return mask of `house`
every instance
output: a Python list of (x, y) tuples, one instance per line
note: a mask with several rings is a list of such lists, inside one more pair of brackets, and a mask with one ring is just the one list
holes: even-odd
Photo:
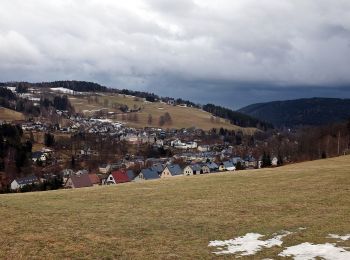
[(89, 170), (82, 169), (84, 170), (80, 170), (75, 173), (75, 175), (82, 175), (90, 173), (87, 171)]
[(210, 171), (211, 172), (215, 172), (219, 170), (219, 166), (214, 162), (210, 162), (206, 164), (208, 167)]
[(101, 181), (98, 175), (94, 173), (90, 173), (89, 175), (88, 173), (91, 182), (93, 186), (97, 186), (101, 184)]
[(184, 168), (183, 173), (186, 176), (196, 175), (201, 173), (201, 166), (197, 164), (191, 164), (193, 165), (189, 165)]
[(222, 163), (219, 165), (219, 169), (217, 170), (222, 171), (226, 171), (225, 165)]
[(82, 174), (80, 175), (73, 175), (68, 178), (65, 184), (65, 188), (79, 188), (88, 187), (92, 187), (93, 185), (90, 179), (89, 174)]
[(122, 170), (117, 170), (119, 171), (114, 171), (110, 174), (109, 175), (107, 179), (107, 184), (116, 184), (128, 182), (130, 181), (126, 171)]
[(244, 163), (245, 163), (245, 167), (248, 168), (257, 168), (258, 166), (258, 162), (254, 157), (248, 156), (250, 157), (245, 158)]
[(133, 170), (127, 170), (127, 175), (129, 179), (129, 181), (133, 181), (137, 176)]
[(237, 165), (239, 162), (242, 166), (244, 164), (244, 160), (241, 159), (241, 157), (233, 157), (232, 159), (231, 157), (231, 162), (235, 165)]
[(197, 150), (201, 152), (206, 152), (210, 151), (210, 146), (208, 145), (201, 145), (197, 147)]
[(210, 169), (207, 164), (202, 164), (200, 165), (201, 167), (201, 174), (206, 174), (210, 173)]
[(37, 152), (33, 152), (32, 155), (32, 161), (35, 162), (39, 161), (44, 162), (47, 160), (46, 154), (45, 153), (40, 151), (35, 151)]
[(174, 106), (175, 104), (175, 100), (173, 99), (169, 99), (167, 102), (168, 105), (170, 105)]
[(187, 142), (186, 144), (186, 148), (191, 149), (196, 149), (198, 146), (197, 142), (192, 141), (194, 142)]
[(150, 168), (153, 170), (157, 172), (159, 176), (163, 171), (164, 167), (162, 164), (161, 164), (155, 164)]
[(230, 171), (235, 171), (236, 169), (236, 168), (232, 162), (230, 161), (227, 161), (223, 162), (223, 163), (225, 170)]
[(109, 173), (111, 169), (111, 165), (109, 164), (102, 164), (104, 165), (100, 165), (98, 169), (100, 170), (98, 171), (102, 174), (106, 174)]
[(39, 183), (39, 179), (36, 176), (32, 175), (33, 176), (29, 176), (21, 178), (16, 179), (12, 181), (10, 187), (11, 185), (11, 190), (17, 190), (27, 185), (37, 184)]
[(271, 165), (273, 166), (277, 166), (278, 164), (278, 158), (277, 157), (273, 157), (271, 160)]
[(157, 171), (150, 169), (152, 168), (148, 168), (146, 169), (142, 169), (139, 175), (134, 179), (135, 181), (150, 180), (155, 179), (159, 179), (159, 175)]
[(74, 171), (71, 169), (65, 169), (61, 171), (60, 173), (61, 177), (62, 175), (63, 181), (65, 184), (66, 182), (70, 176), (74, 174)]
[(164, 170), (162, 172), (160, 177), (163, 178), (165, 178), (173, 176), (179, 176), (183, 174), (182, 171), (181, 167), (177, 164), (173, 164), (175, 165), (170, 165), (166, 166)]

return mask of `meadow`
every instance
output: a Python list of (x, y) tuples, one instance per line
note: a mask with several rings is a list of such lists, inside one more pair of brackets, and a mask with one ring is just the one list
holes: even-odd
[[(1, 228), (0, 237), (0, 259), (88, 259), (224, 259), (235, 258), (231, 255), (217, 256), (213, 254), (214, 249), (207, 246), (211, 240), (226, 240), (252, 232), (264, 234), (268, 237), (274, 233), (283, 230), (296, 231), (284, 239), (283, 247), (305, 242), (316, 243), (332, 242), (326, 234), (350, 234), (350, 156), (334, 158), (291, 165), (277, 168), (221, 173), (188, 177), (175, 177), (169, 179), (72, 190), (66, 190), (20, 194), (0, 195)], [(286, 259), (275, 257), (284, 249), (278, 245), (241, 259)], [(342, 247), (350, 246), (350, 241), (342, 241)]]
[(25, 118), (23, 114), (6, 108), (0, 107), (0, 121), (13, 122), (13, 121), (24, 120)]
[[(250, 134), (254, 133), (258, 129), (254, 128), (244, 128), (234, 125), (222, 118), (216, 118), (213, 121), (211, 114), (200, 109), (189, 107), (174, 106), (159, 102), (146, 102), (141, 99), (124, 95), (101, 95), (98, 96), (91, 96), (87, 97), (71, 96), (70, 101), (77, 112), (82, 112), (87, 114), (91, 111), (95, 111), (101, 109), (105, 109), (111, 112), (116, 112), (120, 114), (115, 117), (110, 117), (113, 119), (124, 122), (129, 126), (138, 128), (147, 127), (159, 127), (159, 118), (167, 112), (171, 115), (172, 123), (162, 127), (164, 128), (185, 128), (196, 127), (207, 131), (213, 128), (221, 128), (221, 127), (232, 130), (241, 130), (245, 133)], [(135, 109), (142, 108), (139, 112), (132, 113), (137, 115), (138, 120), (136, 121), (126, 116), (123, 118), (119, 109), (115, 109), (115, 105), (126, 105), (131, 109)], [(150, 114), (152, 117), (152, 123), (147, 122)], [(96, 97), (97, 102), (95, 102), (95, 97)]]

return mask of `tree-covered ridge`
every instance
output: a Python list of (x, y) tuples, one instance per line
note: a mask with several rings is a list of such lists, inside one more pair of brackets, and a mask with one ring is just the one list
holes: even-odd
[(224, 118), (230, 120), (231, 123), (237, 125), (244, 127), (254, 127), (265, 130), (273, 127), (271, 124), (252, 117), (236, 111), (234, 111), (230, 109), (219, 106), (217, 106), (212, 104), (208, 104), (203, 106), (203, 110), (208, 112), (216, 116)]
[(83, 81), (56, 81), (52, 82), (31, 83), (27, 82), (14, 82), (4, 83), (9, 86), (18, 88), (19, 87), (27, 87), (27, 88), (31, 87), (52, 88), (64, 88), (79, 92), (105, 92), (109, 91), (109, 89), (96, 83)]
[(303, 99), (283, 101), (277, 101), (250, 105), (239, 110), (241, 112), (260, 119), (261, 120), (265, 120), (273, 124), (278, 127), (293, 127), (310, 125), (308, 126), (316, 126), (345, 121), (350, 117), (350, 99), (324, 98), (312, 98), (308, 99)]

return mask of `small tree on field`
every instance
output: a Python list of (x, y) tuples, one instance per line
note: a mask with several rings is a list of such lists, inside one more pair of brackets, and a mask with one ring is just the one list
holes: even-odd
[(164, 116), (160, 116), (159, 121), (159, 126), (163, 126), (165, 124), (165, 120)]
[(44, 138), (45, 144), (47, 147), (51, 147), (55, 144), (55, 140), (54, 135), (53, 135), (49, 133), (45, 133), (45, 134)]
[(149, 114), (148, 117), (148, 125), (152, 125), (153, 121), (153, 118), (151, 114)]

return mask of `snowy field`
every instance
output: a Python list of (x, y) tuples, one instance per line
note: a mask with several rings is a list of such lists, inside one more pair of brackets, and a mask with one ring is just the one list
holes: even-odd
[(221, 241), (211, 241), (208, 246), (211, 247), (216, 247), (217, 251), (212, 252), (217, 255), (233, 255), (237, 257), (249, 256), (253, 256), (257, 253), (267, 248), (271, 248), (276, 246), (281, 247), (283, 251), (277, 255), (280, 257), (289, 257), (296, 260), (315, 260), (319, 259), (332, 260), (350, 260), (350, 253), (347, 249), (337, 245), (340, 242), (350, 240), (350, 234), (343, 235), (329, 234), (327, 238), (334, 241), (329, 243), (321, 244), (315, 244), (307, 242), (292, 246), (283, 248), (283, 238), (297, 232), (301, 232), (306, 228), (299, 228), (299, 230), (294, 232), (286, 231), (282, 231), (272, 235), (274, 236), (269, 239), (263, 240), (264, 235), (256, 233), (249, 233), (243, 236), (232, 239)]

